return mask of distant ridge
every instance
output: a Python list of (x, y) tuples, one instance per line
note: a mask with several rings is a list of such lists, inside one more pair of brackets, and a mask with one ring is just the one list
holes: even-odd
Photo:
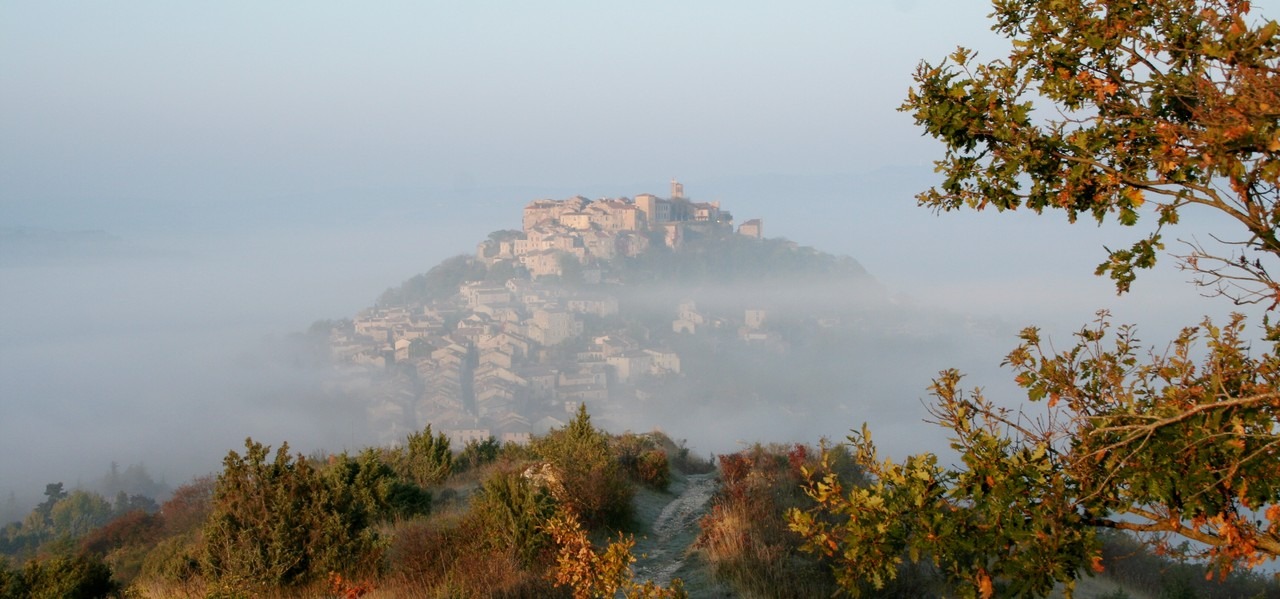
[(85, 230), (63, 231), (41, 228), (19, 227), (0, 227), (0, 266), (41, 265), (95, 263), (127, 258), (168, 256), (165, 252), (139, 247), (117, 236), (102, 230)]

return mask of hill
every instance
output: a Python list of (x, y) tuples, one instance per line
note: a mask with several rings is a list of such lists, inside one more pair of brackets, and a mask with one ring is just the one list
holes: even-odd
[[(885, 349), (920, 342), (911, 330), (922, 323), (891, 305), (881, 285), (854, 260), (762, 235), (763, 222), (756, 218), (734, 229), (732, 214), (716, 205), (642, 195), (636, 198), (537, 200), (524, 207), (522, 231), (500, 230), (478, 243), (475, 254), (453, 257), (383, 293), (376, 304), (348, 321), (318, 323), (313, 331), (346, 375), (334, 385), (368, 401), (371, 428), (387, 442), (430, 423), (459, 442), (492, 435), (501, 440), (521, 441), (560, 425), (571, 410), (583, 403), (611, 430), (650, 430), (683, 413), (683, 422), (724, 422), (713, 431), (678, 427), (675, 433), (723, 446), (765, 420), (785, 430), (803, 430), (830, 410), (848, 410), (851, 389), (866, 388)], [(753, 422), (728, 422), (735, 413)]]
[(16, 227), (0, 227), (0, 267), (61, 265), (72, 264), (94, 264), (129, 258), (148, 258), (165, 257), (166, 253), (140, 247), (114, 235), (99, 230), (75, 231), (60, 231), (38, 228)]

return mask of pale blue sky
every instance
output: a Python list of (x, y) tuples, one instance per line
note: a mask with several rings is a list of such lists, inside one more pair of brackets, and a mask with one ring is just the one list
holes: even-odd
[(894, 2), (372, 2), (368, 3), (0, 2), (0, 220), (45, 220), (50, 207), (127, 198), (182, 203), (350, 188), (504, 185), (565, 186), (657, 180), (675, 175), (701, 180), (770, 173), (846, 173), (927, 161), (930, 146), (895, 108), (903, 97), (913, 65), (922, 57), (938, 58), (961, 42), (980, 45), (989, 39), (985, 1), (910, 0)]

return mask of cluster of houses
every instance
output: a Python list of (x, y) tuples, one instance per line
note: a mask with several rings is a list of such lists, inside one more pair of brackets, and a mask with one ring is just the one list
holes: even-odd
[[(611, 260), (620, 256), (636, 256), (647, 250), (652, 243), (661, 243), (674, 249), (682, 246), (687, 230), (733, 229), (733, 215), (720, 208), (719, 202), (693, 202), (684, 197), (682, 184), (673, 180), (670, 198), (660, 198), (652, 194), (641, 194), (631, 198), (589, 200), (580, 196), (564, 200), (536, 200), (524, 207), (521, 231), (480, 242), (476, 252), (477, 259), (489, 265), (505, 261), (522, 266), (533, 279), (562, 275), (567, 260), (576, 260), (579, 264), (588, 265)], [(740, 234), (761, 239), (763, 233), (762, 221), (754, 218), (737, 227)], [(598, 275), (598, 271), (590, 270), (587, 277)]]
[[(732, 216), (717, 205), (684, 200), (681, 185), (673, 181), (673, 197), (665, 200), (645, 193), (633, 199), (534, 201), (524, 208), (523, 230), (518, 234), (496, 235), (480, 245), (476, 258), (490, 266), (505, 259), (522, 266), (529, 273), (500, 282), (464, 282), (451, 298), (426, 304), (375, 307), (356, 316), (351, 327), (332, 329), (329, 346), (335, 361), (379, 370), (411, 368), (416, 375), (415, 388), (382, 395), (385, 405), (372, 405), (369, 411), (399, 414), (420, 429), (428, 424), (449, 436), (456, 446), (493, 437), (502, 442), (526, 442), (531, 436), (562, 425), (581, 402), (595, 413), (607, 413), (613, 404), (645, 397), (644, 385), (681, 374), (681, 358), (671, 350), (637, 340), (616, 327), (594, 326), (588, 336), (586, 322), (606, 323), (619, 312), (618, 298), (600, 291), (578, 292), (539, 278), (561, 274), (567, 259), (587, 265), (643, 251), (658, 234), (671, 247), (679, 247), (685, 227), (732, 227)], [(706, 321), (692, 305), (682, 307), (672, 330), (693, 332)], [(739, 233), (760, 236), (759, 220), (744, 223)], [(752, 330), (764, 322), (761, 312)]]

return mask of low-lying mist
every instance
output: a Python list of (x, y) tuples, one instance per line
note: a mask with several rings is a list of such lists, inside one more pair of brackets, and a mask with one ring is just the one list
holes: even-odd
[(32, 500), (51, 482), (89, 485), (105, 474), (112, 462), (145, 464), (150, 474), (174, 487), (194, 475), (215, 471), (227, 450), (240, 448), (248, 435), (274, 446), (285, 440), (300, 450), (357, 448), (369, 439), (360, 423), (364, 406), (335, 404), (321, 389), (324, 374), (312, 363), (295, 357), (291, 336), (321, 317), (347, 317), (370, 303), (388, 282), (425, 268), (457, 249), (469, 231), (430, 237), (421, 234), (423, 226), (382, 223), (371, 226), (281, 229), (256, 233), (122, 237), (132, 250), (104, 254), (93, 247), (34, 255), (0, 264), (5, 299), (0, 321), (0, 493)]
[[(473, 190), (465, 202), (395, 203), (370, 218), (350, 206), (325, 218), (290, 222), (281, 214), (238, 226), (231, 216), (203, 228), (171, 229), (149, 220), (133, 231), (119, 218), (114, 229), (20, 256), (6, 245), (0, 264), (4, 300), (0, 316), (0, 501), (13, 494), (30, 507), (49, 482), (92, 486), (112, 464), (144, 464), (151, 475), (172, 487), (219, 468), (221, 458), (249, 437), (275, 446), (284, 440), (300, 452), (357, 448), (386, 438), (385, 431), (371, 429), (361, 397), (331, 392), (326, 367), (299, 352), (296, 336), (316, 320), (349, 318), (374, 303), (382, 291), (456, 254), (468, 253), (492, 230), (514, 228), (522, 202), (565, 190)], [(999, 364), (1023, 325), (1045, 324), (1061, 349), (1099, 307), (1116, 307), (1118, 322), (1138, 322), (1144, 340), (1158, 346), (1181, 326), (1197, 323), (1201, 309), (1179, 275), (1166, 268), (1139, 280), (1133, 295), (1116, 300), (1109, 282), (1089, 276), (1105, 236), (1086, 227), (1025, 229), (1042, 221), (928, 215), (910, 204), (911, 178), (895, 177), (830, 181), (801, 191), (824, 217), (776, 200), (794, 181), (776, 189), (756, 180), (711, 186), (703, 197), (724, 200), (741, 218), (764, 216), (767, 236), (784, 235), (834, 254), (851, 254), (870, 275), (849, 289), (794, 281), (756, 286), (656, 284), (630, 290), (620, 303), (651, 314), (655, 329), (669, 326), (678, 302), (690, 298), (715, 311), (768, 308), (774, 321), (826, 311), (844, 312), (831, 330), (815, 331), (810, 344), (790, 347), (785, 354), (733, 346), (700, 347), (688, 339), (686, 369), (714, 369), (722, 397), (696, 381), (674, 382), (667, 397), (600, 418), (611, 426), (638, 430), (661, 428), (702, 454), (735, 450), (743, 443), (836, 440), (867, 421), (886, 454), (946, 449), (945, 431), (924, 423), (928, 383), (942, 369), (955, 367), (967, 373), (966, 383), (1014, 403), (1020, 396)]]
[(701, 312), (741, 317), (744, 309), (764, 310), (769, 340), (741, 343), (738, 329), (698, 336), (662, 334), (664, 344), (681, 355), (683, 376), (664, 385), (662, 395), (627, 410), (620, 425), (639, 430), (658, 428), (700, 450), (717, 453), (734, 451), (754, 442), (815, 442), (822, 436), (837, 442), (864, 422), (872, 424), (887, 451), (894, 454), (946, 449), (946, 441), (921, 423), (929, 382), (940, 370), (953, 367), (990, 381), (993, 388), (1006, 389), (1009, 377), (998, 371), (999, 357), (1010, 348), (1016, 327), (1001, 319), (980, 319), (896, 300), (871, 276), (852, 278), (788, 277), (782, 272), (776, 278), (692, 287), (661, 285), (626, 291), (620, 298), (623, 312), (646, 314), (654, 332), (669, 326), (680, 301), (693, 301)]

